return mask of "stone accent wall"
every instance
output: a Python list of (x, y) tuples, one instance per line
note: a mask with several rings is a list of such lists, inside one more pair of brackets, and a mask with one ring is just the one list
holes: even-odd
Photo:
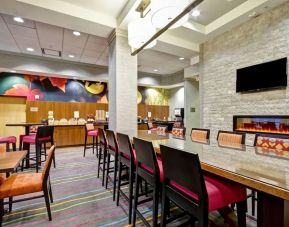
[(289, 56), (289, 3), (285, 3), (279, 7), (274, 9), (235, 28), (205, 43), (202, 48), (202, 65), (200, 73), (201, 83), (201, 98), (202, 110), (201, 114), (202, 126), (211, 129), (211, 138), (216, 138), (218, 130), (233, 130), (233, 115), (282, 115), (289, 114), (289, 93), (288, 89), (276, 90), (242, 94), (236, 92), (236, 69), (269, 61)]

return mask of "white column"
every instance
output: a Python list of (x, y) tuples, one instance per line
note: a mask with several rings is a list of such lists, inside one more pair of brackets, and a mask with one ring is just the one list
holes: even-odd
[(185, 100), (185, 128), (186, 126), (188, 132), (190, 132), (191, 128), (195, 127), (196, 128), (201, 126), (200, 109), (200, 100), (199, 85), (199, 81), (196, 80), (198, 74), (198, 70), (196, 66), (192, 66), (190, 67), (185, 69), (184, 72), (185, 81), (184, 79)]
[(131, 56), (131, 50), (128, 44), (127, 37), (123, 35), (118, 31), (114, 31), (110, 36), (109, 41), (109, 128), (118, 132), (126, 133), (132, 136), (136, 135), (137, 131), (137, 56)]

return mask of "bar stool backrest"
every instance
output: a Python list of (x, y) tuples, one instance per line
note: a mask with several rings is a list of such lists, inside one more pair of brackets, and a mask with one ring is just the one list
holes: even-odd
[(119, 149), (120, 156), (128, 156), (134, 163), (134, 158), (132, 145), (130, 139), (128, 135), (120, 133), (117, 133), (117, 138)]
[(217, 138), (217, 141), (223, 145), (224, 144), (245, 144), (245, 133), (240, 132), (226, 131), (219, 130)]
[(189, 190), (198, 196), (197, 203), (203, 203), (204, 206), (208, 206), (208, 196), (203, 174), (200, 163), (199, 159), (198, 154), (189, 153), (184, 151), (162, 145), (160, 145), (160, 149), (162, 154), (163, 167), (164, 175), (165, 182), (163, 183), (170, 185), (171, 180), (172, 181)]
[(106, 136), (104, 130), (105, 129), (99, 128), (98, 129), (99, 135), (100, 143), (106, 147), (107, 145), (107, 141)]
[(54, 126), (39, 126), (36, 133), (36, 141), (42, 140), (44, 139), (46, 141), (51, 141), (53, 144), (54, 139), (53, 138), (54, 130)]
[(263, 133), (259, 133), (255, 135), (254, 146), (268, 149), (272, 149), (285, 151), (289, 151), (289, 135), (284, 135)]
[(191, 139), (196, 141), (204, 141), (209, 139), (210, 137), (210, 131), (209, 129), (197, 128), (192, 128), (191, 131)]
[(108, 146), (108, 150), (109, 149), (117, 153), (118, 153), (118, 146), (115, 135), (114, 131), (110, 130), (106, 130), (106, 134)]
[(94, 129), (94, 124), (92, 123), (87, 123), (86, 126), (86, 131), (93, 131)]
[(137, 138), (134, 137), (133, 140), (136, 153), (137, 164), (135, 165), (139, 168), (140, 166), (140, 168), (145, 166), (147, 169), (147, 167), (151, 169), (158, 180), (159, 178), (159, 168), (157, 162), (156, 154), (154, 150), (152, 142), (151, 142)]

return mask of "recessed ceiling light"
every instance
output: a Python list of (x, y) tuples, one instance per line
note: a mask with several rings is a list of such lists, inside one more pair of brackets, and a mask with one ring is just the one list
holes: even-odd
[(74, 80), (78, 79), (76, 78), (78, 77), (73, 77)]
[(77, 31), (73, 31), (73, 34), (76, 36), (80, 36), (81, 34), (81, 33)]
[(158, 69), (155, 69), (152, 71), (157, 72), (158, 72)]
[(28, 51), (31, 52), (35, 51), (34, 50), (34, 49), (30, 47), (29, 47), (25, 49)]
[(191, 14), (193, 17), (198, 17), (200, 15), (200, 11), (198, 9), (194, 9)]
[(247, 16), (249, 17), (253, 17), (257, 16), (257, 12), (255, 11), (254, 11)]
[(24, 23), (24, 19), (20, 17), (15, 17), (13, 18), (14, 20), (15, 21), (19, 23)]
[(16, 71), (15, 70), (11, 70), (8, 72), (12, 73), (16, 73)]
[(69, 54), (68, 57), (70, 58), (74, 58), (76, 56)]
[(186, 58), (182, 57), (179, 57), (179, 60), (184, 60)]

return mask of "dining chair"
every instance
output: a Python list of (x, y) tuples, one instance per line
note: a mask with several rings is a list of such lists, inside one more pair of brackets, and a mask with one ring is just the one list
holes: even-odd
[(98, 128), (99, 138), (99, 149), (98, 166), (97, 175), (98, 179), (100, 176), (100, 171), (102, 171), (102, 186), (104, 186), (105, 174), (106, 163), (107, 151), (107, 140), (106, 135), (104, 129), (100, 128)]
[[(52, 219), (50, 207), (50, 200), (53, 204), (53, 199), (50, 180), (49, 174), (51, 165), (55, 151), (55, 144), (48, 150), (48, 157), (46, 161), (43, 169), (41, 173), (26, 173), (14, 174), (10, 176), (5, 180), (4, 180), (0, 186), (0, 226), (2, 225), (2, 221), (4, 214), (4, 205), (8, 204), (11, 205), (15, 203), (44, 197), (46, 205), (49, 221), (53, 220)], [(15, 197), (34, 193), (38, 193), (43, 192), (42, 196), (38, 194), (36, 196), (21, 198), (14, 201)], [(4, 199), (7, 198), (12, 198), (13, 196), (13, 200), (11, 199), (7, 202), (4, 202)]]
[(242, 132), (225, 131), (219, 130), (218, 133), (217, 137), (217, 141), (218, 141), (220, 145), (225, 146), (232, 147), (236, 146), (238, 149), (239, 145), (244, 145), (245, 143), (245, 136), (246, 134)]
[[(113, 201), (115, 201), (116, 189), (117, 172), (118, 168), (118, 160), (119, 150), (114, 131), (110, 130), (106, 130), (107, 145), (107, 151), (106, 170), (106, 176), (105, 187), (107, 190), (108, 186), (108, 179), (109, 181), (109, 178), (113, 185)], [(110, 166), (110, 165), (113, 161), (113, 167)], [(111, 177), (110, 175), (112, 172), (113, 176)], [(111, 159), (113, 156), (113, 160)]]
[(192, 141), (203, 142), (207, 142), (209, 140), (210, 136), (210, 129), (196, 128), (192, 128), (191, 131), (191, 136), (190, 134)]
[[(154, 150), (152, 142), (133, 137), (133, 141), (136, 153), (136, 158), (135, 183), (135, 188), (133, 198), (134, 198), (133, 209), (132, 226), (135, 226), (136, 222), (136, 215), (138, 215), (145, 224), (149, 227), (149, 223), (138, 209), (138, 205), (153, 200), (153, 207), (152, 211), (153, 213), (152, 218), (152, 222), (153, 226), (157, 226), (158, 222), (158, 211), (159, 195), (161, 188), (161, 183), (163, 180), (163, 176), (162, 163), (160, 159), (157, 159), (156, 154)], [(142, 179), (149, 184), (152, 188), (152, 198), (148, 198), (141, 200), (143, 201), (138, 201), (140, 196), (139, 189), (141, 181)]]
[[(36, 168), (36, 172), (38, 172), (39, 168), (39, 162), (41, 165), (41, 158), (42, 154), (45, 156), (45, 161), (47, 156), (46, 151), (46, 143), (50, 143), (52, 146), (54, 143), (53, 135), (54, 133), (54, 127), (52, 126), (39, 126), (35, 135), (28, 135), (23, 137), (23, 148), (28, 151), (26, 160), (34, 160), (35, 162)], [(35, 145), (35, 157), (30, 157), (30, 147), (31, 143)], [(55, 154), (53, 157), (54, 168), (56, 164), (55, 161)], [(42, 146), (44, 146), (44, 151), (42, 152)]]
[[(133, 191), (133, 178), (135, 167), (136, 159), (136, 155), (135, 151), (132, 146), (129, 136), (125, 134), (119, 133), (117, 133), (117, 140), (119, 148), (119, 154), (118, 171), (117, 188), (116, 203), (118, 207), (119, 205), (119, 201), (120, 195), (127, 200), (129, 204), (128, 217), (129, 224), (131, 224), (132, 214)], [(122, 171), (126, 169), (128, 169), (129, 175), (129, 177), (128, 182), (121, 182), (123, 181), (122, 176)], [(121, 186), (127, 185), (128, 184), (129, 186), (128, 197), (125, 192), (121, 190)]]
[(182, 127), (184, 128), (179, 127), (177, 128), (173, 127), (172, 130), (171, 134), (176, 137), (181, 137), (185, 136), (186, 128)]
[(4, 137), (0, 137), (0, 144), (6, 144), (6, 151), (8, 152), (10, 148), (10, 144), (12, 144), (13, 151), (16, 151), (16, 140), (17, 140), (15, 136), (2, 136)]
[[(92, 148), (93, 153), (94, 155), (94, 150), (96, 146), (96, 155), (98, 158), (98, 137), (99, 135), (98, 130), (94, 128), (94, 124), (93, 123), (89, 123), (85, 125), (85, 137), (84, 148), (84, 152), (83, 156), (85, 157), (86, 149), (88, 149)], [(92, 137), (93, 143), (92, 141), (92, 146), (87, 146), (87, 141), (88, 137)]]
[(146, 124), (148, 124), (148, 129), (151, 130), (156, 130), (156, 129), (151, 121), (150, 121)]
[(209, 175), (204, 175), (201, 166), (199, 159), (198, 154), (190, 153), (180, 150), (162, 145), (160, 145), (160, 148), (162, 155), (164, 178), (162, 185), (162, 203), (161, 226), (166, 226), (167, 223), (173, 219), (168, 220), (170, 200), (178, 207), (179, 207), (187, 213), (193, 218), (190, 221), (191, 225), (197, 218), (197, 226), (208, 227), (208, 213), (227, 206), (232, 203), (237, 203), (238, 226), (246, 226), (246, 188), (236, 183)]

